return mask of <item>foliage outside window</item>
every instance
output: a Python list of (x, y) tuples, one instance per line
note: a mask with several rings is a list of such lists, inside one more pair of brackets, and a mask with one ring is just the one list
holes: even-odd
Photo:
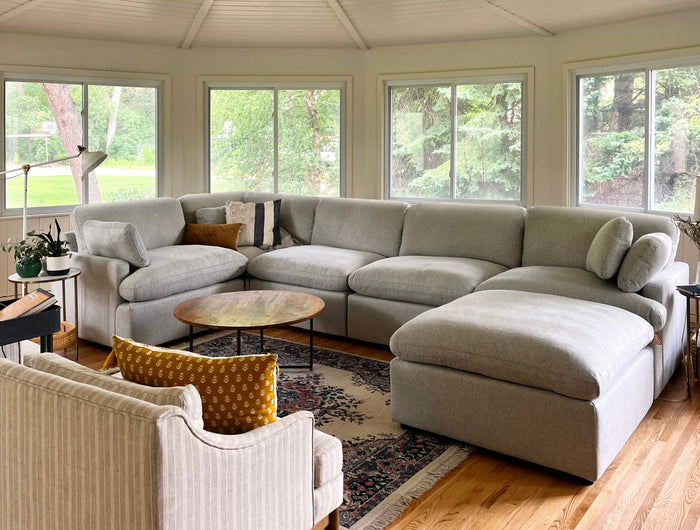
[(631, 71), (592, 73), (577, 76), (578, 129), (577, 162), (578, 188), (577, 203), (581, 205), (595, 205), (655, 211), (691, 213), (694, 209), (695, 191), (695, 176), (700, 174), (700, 65), (668, 68), (641, 68)]
[(524, 75), (506, 80), (461, 80), (446, 82), (391, 82), (387, 83), (388, 133), (388, 195), (392, 198), (427, 199), (444, 199), (524, 202), (524, 132), (523, 107)]
[[(57, 210), (79, 204), (156, 197), (157, 190), (158, 116), (158, 88), (154, 86), (128, 86), (124, 84), (97, 84), (81, 82), (42, 82), (6, 79), (4, 84), (5, 104), (5, 169), (19, 168), (23, 163), (42, 162), (77, 154), (77, 145), (87, 145), (90, 150), (105, 151), (109, 156), (104, 163), (88, 176), (87, 185), (83, 185), (80, 159), (34, 168), (29, 173), (28, 207)], [(23, 177), (5, 180), (5, 209), (21, 208), (23, 204)]]
[(342, 88), (209, 88), (209, 170), (211, 191), (241, 190), (324, 196), (339, 196), (342, 192), (343, 158), (343, 102), (344, 92)]

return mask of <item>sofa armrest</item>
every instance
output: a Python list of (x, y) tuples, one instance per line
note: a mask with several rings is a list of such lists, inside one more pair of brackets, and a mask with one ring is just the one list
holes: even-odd
[(163, 528), (255, 528), (259, 530), (308, 529), (313, 527), (313, 415), (308, 412), (297, 412), (267, 425), (239, 435), (221, 435), (193, 427), (185, 417), (180, 414), (163, 419), (161, 437), (163, 444), (160, 451), (160, 490), (167, 493), (162, 499)]
[(689, 267), (687, 263), (681, 262), (674, 262), (659, 273), (642, 289), (641, 294), (645, 297), (657, 301), (668, 308), (671, 301), (676, 293), (676, 286), (682, 284), (688, 283), (689, 273)]
[[(71, 265), (82, 270), (82, 274), (78, 278), (79, 317), (79, 334), (80, 338), (108, 345), (112, 343), (112, 336), (116, 330), (116, 308), (124, 301), (119, 294), (119, 287), (122, 282), (130, 273), (129, 264), (123, 260), (75, 252), (71, 256)], [(66, 295), (72, 297), (72, 290), (68, 289)], [(73, 304), (68, 301), (67, 308), (72, 308)]]

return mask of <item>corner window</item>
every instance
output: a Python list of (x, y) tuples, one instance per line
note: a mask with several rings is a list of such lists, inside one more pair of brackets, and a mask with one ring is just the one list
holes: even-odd
[(576, 149), (577, 205), (589, 205), (624, 208), (647, 211), (690, 213), (694, 210), (695, 192), (695, 177), (700, 171), (700, 66), (687, 66), (664, 68), (646, 66), (630, 70), (595, 72), (576, 75), (577, 104)]
[[(80, 159), (32, 168), (29, 173), (28, 207), (36, 212), (68, 211), (78, 204), (156, 197), (158, 192), (159, 122), (159, 83), (135, 86), (126, 83), (70, 81), (61, 79), (29, 80), (6, 76), (4, 82), (5, 154), (5, 168), (9, 170), (30, 164), (62, 158), (77, 154), (77, 145), (86, 145), (92, 151), (101, 150), (110, 156), (83, 182)], [(4, 181), (4, 211), (22, 209), (24, 193), (22, 176)]]
[(341, 196), (344, 191), (344, 129), (345, 89), (341, 84), (310, 86), (281, 85), (276, 87), (208, 87), (208, 120), (209, 184), (211, 192), (237, 190), (258, 191), (320, 196)]
[(429, 199), (487, 201), (525, 203), (525, 130), (524, 107), (525, 76), (518, 76), (438, 81), (390, 81), (386, 83), (386, 148), (385, 187), (389, 198), (404, 199)]

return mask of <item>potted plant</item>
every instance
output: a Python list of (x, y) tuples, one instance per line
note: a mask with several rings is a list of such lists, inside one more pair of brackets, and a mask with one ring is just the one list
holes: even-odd
[(48, 246), (44, 240), (35, 236), (28, 235), (24, 240), (18, 240), (15, 238), (11, 238), (0, 246), (4, 252), (13, 252), (16, 265), (16, 272), (21, 278), (37, 277), (42, 270), (42, 258), (48, 254)]
[(55, 218), (47, 232), (38, 233), (31, 231), (26, 235), (36, 237), (44, 241), (47, 250), (46, 257), (46, 271), (48, 275), (57, 276), (67, 274), (70, 268), (70, 257), (68, 245), (66, 241), (60, 239), (61, 233), (60, 225)]

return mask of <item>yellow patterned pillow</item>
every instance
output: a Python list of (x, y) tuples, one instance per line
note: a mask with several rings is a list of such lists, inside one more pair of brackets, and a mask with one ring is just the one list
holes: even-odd
[(191, 384), (198, 389), (202, 400), (204, 430), (225, 434), (243, 433), (276, 420), (276, 404), (277, 356), (272, 354), (226, 357), (207, 357), (179, 351), (145, 345), (131, 340), (113, 336), (113, 353), (116, 357), (123, 377), (128, 380), (150, 386), (179, 386)]

